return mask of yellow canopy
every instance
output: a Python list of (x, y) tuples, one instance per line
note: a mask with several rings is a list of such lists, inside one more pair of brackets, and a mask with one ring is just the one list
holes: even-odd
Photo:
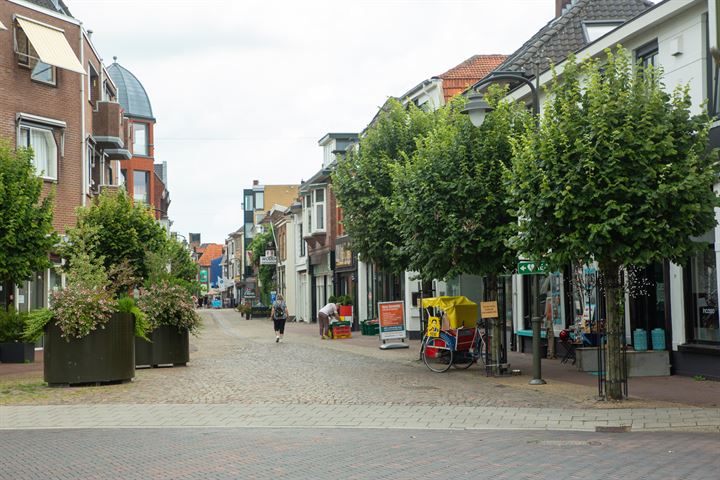
[(422, 303), (422, 308), (427, 308), (434, 307), (443, 310), (447, 316), (449, 322), (450, 328), (459, 328), (463, 326), (466, 328), (475, 328), (478, 315), (478, 305), (467, 298), (463, 296), (440, 296), (442, 297), (423, 298)]

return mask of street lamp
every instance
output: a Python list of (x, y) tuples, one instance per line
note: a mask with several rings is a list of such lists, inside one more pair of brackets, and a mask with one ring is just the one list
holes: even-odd
[[(462, 113), (468, 114), (471, 121), (476, 127), (480, 127), (483, 123), (487, 114), (492, 111), (483, 94), (479, 92), (480, 88), (499, 81), (511, 81), (520, 82), (528, 86), (530, 90), (532, 99), (532, 110), (537, 126), (539, 125), (539, 97), (536, 89), (531, 80), (526, 77), (523, 72), (507, 71), (495, 71), (476, 84), (472, 88), (472, 93), (468, 96), (468, 100)], [(540, 329), (542, 317), (532, 317), (533, 351), (533, 378), (529, 383), (532, 385), (541, 385), (547, 383), (542, 379), (541, 370), (541, 361), (540, 350), (541, 336)], [(503, 346), (506, 340), (503, 337)]]
[(536, 89), (531, 80), (526, 77), (523, 72), (505, 71), (496, 71), (486, 77), (472, 87), (472, 93), (468, 96), (468, 100), (465, 107), (461, 112), (469, 115), (471, 122), (477, 127), (481, 126), (484, 121), (487, 114), (492, 110), (489, 105), (484, 99), (484, 95), (478, 91), (480, 88), (499, 81), (517, 81), (526, 84), (529, 88), (531, 92), (533, 113), (538, 121), (539, 107), (539, 97)]

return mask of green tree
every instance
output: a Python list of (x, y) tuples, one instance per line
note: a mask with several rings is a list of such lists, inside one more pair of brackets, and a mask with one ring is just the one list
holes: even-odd
[(0, 143), (0, 285), (6, 288), (30, 278), (33, 272), (50, 267), (48, 255), (59, 240), (52, 227), (53, 211), (53, 193), (42, 198), (43, 180), (37, 176), (32, 160), (33, 154), (31, 150), (23, 148), (14, 151), (6, 141)]
[(276, 269), (276, 265), (260, 265), (260, 257), (265, 255), (266, 250), (274, 250), (275, 248), (272, 226), (266, 232), (258, 234), (254, 237), (248, 248), (252, 255), (253, 264), (257, 270), (261, 296), (261, 300), (267, 305), (269, 304), (270, 293), (276, 286), (273, 279)]
[(155, 251), (150, 251), (146, 252), (148, 275), (146, 279), (146, 285), (154, 285), (165, 283), (172, 285), (179, 285), (184, 287), (191, 293), (197, 293), (199, 287), (196, 281), (198, 273), (198, 266), (193, 262), (189, 251), (184, 244), (173, 238), (166, 238), (162, 245)]
[(570, 57), (561, 76), (555, 75), (539, 129), (529, 129), (515, 145), (513, 196), (520, 220), (517, 246), (535, 259), (543, 259), (556, 268), (571, 262), (581, 264), (596, 261), (603, 275), (607, 310), (607, 397), (621, 399), (620, 368), (622, 289), (621, 275), (624, 267), (641, 266), (666, 259), (682, 264), (700, 246), (689, 239), (715, 227), (714, 208), (720, 204), (712, 188), (719, 172), (716, 154), (706, 148), (710, 123), (707, 114), (693, 115), (688, 87), (678, 87), (671, 95), (665, 91), (661, 82), (662, 71), (635, 69), (627, 51), (619, 47), (614, 53), (608, 49), (606, 62), (589, 59), (576, 64), (576, 58)]
[(91, 238), (86, 240), (94, 255), (103, 259), (106, 268), (128, 261), (137, 277), (144, 279), (148, 277), (147, 252), (158, 252), (167, 243), (165, 231), (155, 220), (150, 210), (142, 204), (134, 204), (125, 192), (102, 193), (93, 204), (79, 209), (76, 227), (68, 231), (70, 241), (64, 252), (70, 256), (78, 243), (79, 238), (91, 232)]
[[(516, 231), (517, 221), (508, 205), (509, 189), (507, 180), (512, 161), (511, 134), (521, 134), (531, 117), (522, 105), (498, 101), (501, 91), (496, 89), (490, 97), (495, 109), (479, 129), (460, 111), (465, 100), (457, 99), (443, 109), (433, 130), (418, 143), (418, 148), (412, 160), (403, 165), (396, 166), (393, 171), (394, 189), (391, 209), (403, 240), (403, 249), (409, 260), (409, 268), (420, 272), (422, 278), (451, 278), (461, 274), (470, 274), (486, 276), (491, 300), (497, 300), (497, 275), (513, 269), (517, 258), (516, 250), (508, 247), (508, 241)], [(499, 322), (494, 322), (493, 347), (494, 357), (498, 358), (500, 350)]]
[(412, 104), (405, 106), (395, 99), (390, 99), (360, 141), (359, 149), (338, 162), (337, 168), (333, 175), (333, 187), (338, 203), (343, 208), (343, 225), (350, 238), (352, 250), (359, 253), (365, 261), (371, 261), (381, 268), (398, 274), (407, 267), (408, 260), (402, 248), (401, 236), (390, 211), (390, 203), (393, 191), (390, 165), (406, 163), (416, 150), (416, 140), (431, 130), (438, 115), (434, 112), (426, 112)]

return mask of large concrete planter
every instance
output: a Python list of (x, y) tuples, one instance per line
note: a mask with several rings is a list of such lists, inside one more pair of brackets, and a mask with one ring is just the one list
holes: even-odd
[(103, 329), (99, 329), (82, 338), (67, 340), (61, 337), (61, 330), (52, 322), (46, 326), (44, 352), (44, 380), (50, 385), (64, 385), (106, 383), (129, 381), (135, 376), (135, 363), (134, 318), (131, 313), (115, 313)]
[(163, 325), (151, 332), (147, 337), (152, 341), (148, 342), (140, 338), (135, 338), (135, 362), (136, 366), (150, 366), (155, 367), (162, 365), (185, 366), (189, 360), (189, 334), (187, 329), (182, 329), (172, 326)]
[(0, 344), (0, 363), (30, 363), (34, 362), (35, 354), (35, 347), (34, 343), (20, 342), (5, 342)]

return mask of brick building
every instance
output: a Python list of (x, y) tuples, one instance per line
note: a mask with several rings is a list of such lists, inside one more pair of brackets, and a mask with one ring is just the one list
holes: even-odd
[(155, 164), (155, 152), (154, 127), (156, 122), (148, 95), (144, 87), (134, 74), (119, 64), (115, 56), (114, 61), (107, 69), (109, 74), (117, 86), (118, 92), (118, 100), (124, 111), (124, 117), (129, 122), (131, 145), (131, 158), (121, 161), (121, 180), (124, 184), (127, 191), (134, 201), (145, 203), (153, 209), (156, 219), (167, 222), (168, 216), (168, 209), (170, 202), (169, 193), (166, 187), (167, 177), (167, 163)]
[[(128, 123), (122, 116), (122, 107), (117, 101), (117, 86), (110, 77), (81, 22), (73, 17), (62, 0), (0, 0), (0, 117), (0, 139), (14, 145), (34, 148), (36, 169), (44, 182), (43, 194), (55, 190), (54, 227), (61, 235), (75, 223), (75, 208), (86, 204), (104, 188), (118, 188), (119, 161), (131, 157), (127, 149)], [(34, 274), (31, 281), (19, 286), (4, 285), (0, 294), (0, 304), (14, 303), (20, 311), (47, 306), (48, 291), (61, 286), (61, 278), (51, 270)]]

